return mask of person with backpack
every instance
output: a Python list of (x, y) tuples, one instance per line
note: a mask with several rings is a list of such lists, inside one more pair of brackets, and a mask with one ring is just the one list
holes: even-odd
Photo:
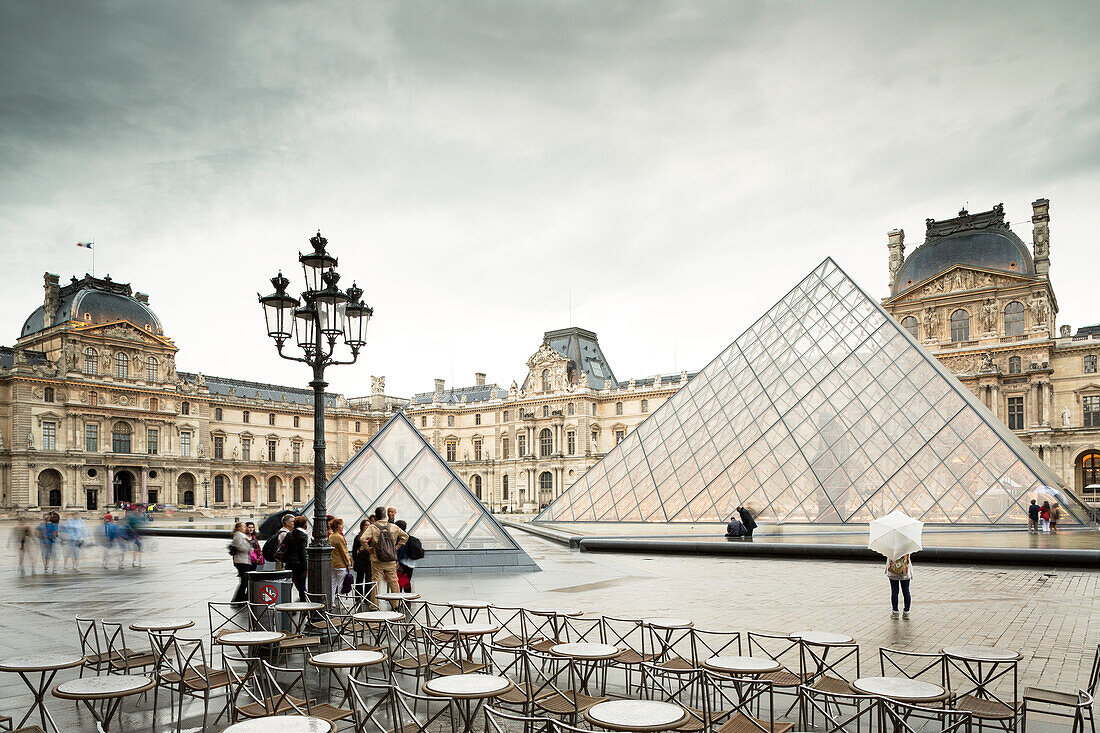
[[(390, 592), (400, 592), (400, 586), (397, 579), (397, 550), (407, 542), (409, 536), (406, 532), (387, 520), (385, 507), (377, 506), (374, 515), (376, 520), (374, 524), (368, 527), (368, 542), (374, 586), (371, 591), (371, 601), (377, 607), (377, 595), (378, 589), (384, 579)], [(392, 604), (396, 608), (398, 604)]]
[(300, 602), (306, 602), (307, 555), (306, 548), (309, 543), (309, 536), (306, 528), (309, 522), (305, 516), (295, 516), (293, 522), (293, 530), (287, 534), (282, 548), (283, 552), (282, 561), (287, 569), (292, 571), (293, 582), (298, 591), (298, 598)]
[(288, 513), (282, 518), (282, 527), (274, 534), (265, 541), (262, 547), (262, 552), (265, 562), (274, 562), (276, 571), (285, 569), (283, 561), (283, 557), (285, 553), (285, 540), (289, 532), (293, 531), (293, 523), (295, 515)]
[[(407, 541), (398, 550), (398, 576), (401, 592), (412, 592), (411, 579), (416, 566), (416, 561), (424, 557), (422, 545), (419, 539), (409, 534)], [(403, 531), (407, 531), (407, 523), (403, 520), (398, 520), (394, 523)]]
[(887, 560), (886, 573), (891, 586), (892, 619), (897, 619), (899, 615), (898, 604), (899, 589), (904, 597), (904, 609), (901, 615), (902, 619), (909, 619), (911, 604), (910, 583), (912, 576), (912, 565), (911, 556), (907, 554), (893, 560)]

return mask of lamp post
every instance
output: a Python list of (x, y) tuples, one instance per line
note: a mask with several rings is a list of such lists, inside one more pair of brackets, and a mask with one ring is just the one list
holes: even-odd
[[(324, 379), (325, 367), (354, 363), (366, 341), (367, 324), (374, 311), (362, 302), (363, 291), (354, 284), (345, 292), (338, 287), (337, 258), (327, 252), (327, 240), (318, 232), (310, 241), (314, 251), (299, 255), (306, 284), (300, 300), (285, 293), (290, 281), (280, 273), (270, 280), (276, 291), (268, 296), (258, 296), (264, 311), (268, 335), (274, 339), (280, 357), (306, 364), (312, 369), (313, 377), (309, 384), (314, 390), (314, 509), (312, 540), (308, 548), (308, 589), (311, 594), (324, 595), (331, 606), (331, 548), (327, 536), (326, 460), (324, 391), (328, 384)], [(333, 358), (340, 338), (351, 351), (350, 361)], [(293, 337), (303, 356), (284, 353), (284, 346)]]
[(208, 490), (210, 483), (208, 477), (204, 476), (203, 482), (204, 496), (204, 508), (208, 508)]

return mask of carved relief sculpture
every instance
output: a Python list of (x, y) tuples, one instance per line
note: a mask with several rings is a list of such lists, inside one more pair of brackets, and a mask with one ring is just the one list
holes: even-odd
[(998, 309), (993, 299), (987, 299), (982, 308), (982, 322), (983, 332), (988, 333), (992, 333), (996, 331), (997, 323), (997, 315)]
[(1062, 427), (1067, 428), (1071, 427), (1071, 412), (1068, 406), (1062, 409), (1061, 413)]
[(939, 337), (937, 335), (938, 327), (938, 319), (935, 309), (928, 307), (923, 312), (924, 327), (927, 340), (935, 340)]

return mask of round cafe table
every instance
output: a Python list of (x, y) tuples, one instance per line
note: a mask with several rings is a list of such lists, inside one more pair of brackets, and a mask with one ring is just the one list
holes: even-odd
[[(656, 657), (656, 661), (662, 661), (668, 657), (672, 651), (673, 643), (673, 635), (678, 631), (687, 631), (693, 627), (693, 623), (690, 619), (675, 617), (654, 617), (641, 620), (641, 624), (654, 630), (654, 636), (662, 645)], [(682, 641), (685, 636), (681, 635), (677, 641)]]
[[(84, 662), (83, 655), (54, 653), (49, 654), (21, 655), (0, 660), (0, 672), (10, 672), (18, 674), (33, 694), (34, 700), (24, 716), (15, 727), (20, 729), (37, 709), (39, 713), (43, 729), (49, 731), (51, 726), (56, 732), (58, 728), (45, 704), (45, 695), (59, 670), (82, 666)], [(34, 681), (32, 677), (36, 673), (40, 676)]]
[(584, 717), (588, 722), (605, 729), (615, 731), (663, 731), (675, 728), (684, 722), (688, 713), (681, 707), (672, 703), (644, 700), (615, 700), (596, 704), (584, 712)]
[(353, 614), (352, 618), (357, 621), (363, 622), (369, 624), (380, 624), (387, 622), (402, 621), (405, 617), (403, 613), (395, 611), (367, 611)]
[[(288, 637), (284, 632), (268, 631), (239, 631), (223, 634), (215, 639), (216, 643), (226, 646), (249, 650), (254, 647), (271, 647)], [(259, 674), (259, 657), (255, 654), (249, 653), (244, 655), (250, 660), (247, 667), (247, 674)]]
[(347, 679), (343, 680), (336, 674), (337, 681), (341, 684), (344, 694), (342, 705), (351, 699), (351, 678), (360, 670), (382, 663), (386, 658), (386, 654), (380, 651), (351, 649), (326, 652), (312, 656), (307, 660), (311, 666), (335, 671), (341, 669), (347, 670)]
[(497, 697), (512, 689), (514, 683), (506, 677), (488, 674), (461, 674), (437, 677), (424, 683), (423, 689), (426, 694), (438, 697), (447, 697), (455, 700), (458, 704), (463, 721), (462, 733), (471, 733), (477, 714), (485, 700)]
[[(831, 649), (851, 645), (854, 641), (853, 637), (844, 634), (822, 631), (808, 630), (795, 632), (788, 634), (790, 640), (798, 642), (802, 664), (808, 670), (812, 665), (815, 669), (814, 679), (832, 669), (828, 659)], [(841, 652), (842, 658), (832, 664), (837, 664), (848, 655)], [(808, 649), (808, 647), (820, 647), (820, 652), (814, 649)]]
[(125, 697), (139, 694), (153, 688), (155, 683), (152, 677), (141, 675), (104, 675), (95, 677), (80, 678), (61, 683), (53, 691), (54, 696), (63, 699), (78, 701), (83, 703), (97, 722), (97, 727), (104, 732), (109, 731), (111, 722)]
[(408, 602), (421, 599), (421, 594), (413, 592), (385, 592), (376, 594), (376, 600), (388, 601), (391, 610), (401, 610), (405, 615), (407, 619), (411, 620), (413, 611)]
[(973, 645), (943, 647), (942, 652), (948, 657), (965, 661), (984, 662), (1009, 662), (1022, 660), (1023, 655), (1016, 651), (996, 647)]
[(331, 733), (336, 731), (336, 724), (319, 718), (290, 715), (277, 715), (243, 720), (224, 729), (222, 733), (270, 733), (273, 729), (282, 733)]
[(459, 612), (463, 618), (468, 623), (473, 623), (479, 611), (488, 609), (491, 604), (489, 602), (473, 599), (466, 599), (464, 600), (451, 601), (447, 604)]
[[(481, 655), (484, 662), (488, 656), (482, 638), (501, 630), (499, 625), (487, 622), (468, 622), (459, 623), (443, 624), (435, 628), (434, 632), (444, 632), (439, 640), (443, 642), (454, 641), (461, 650), (462, 658), (472, 661), (475, 647), (481, 647)], [(446, 638), (450, 634), (454, 634), (456, 638), (450, 639)]]
[(173, 631), (177, 631), (193, 627), (195, 623), (193, 620), (184, 618), (155, 618), (132, 623), (129, 628), (134, 631), (156, 631), (160, 632)]
[(907, 703), (925, 703), (938, 702), (947, 698), (948, 694), (947, 690), (940, 685), (921, 680), (902, 677), (876, 677), (858, 678), (849, 684), (856, 693), (867, 694)]
[(801, 631), (788, 634), (788, 638), (794, 641), (800, 641), (801, 643), (826, 647), (844, 645), (853, 643), (854, 639), (850, 636), (836, 633), (810, 630), (812, 631)]
[(294, 635), (303, 635), (305, 624), (309, 617), (309, 614), (321, 610), (325, 607), (323, 603), (309, 602), (287, 602), (273, 605), (274, 611), (285, 613), (289, 616), (291, 628)]
[(728, 674), (737, 677), (756, 677), (762, 674), (776, 672), (782, 669), (782, 664), (777, 661), (767, 657), (737, 656), (714, 656), (704, 661), (702, 666), (712, 671)]
[[(946, 664), (947, 684), (960, 699), (970, 696), (981, 698), (990, 696), (989, 689), (1002, 677), (1010, 678), (1014, 692), (1018, 685), (1018, 662), (1024, 657), (1018, 651), (994, 647), (977, 645), (946, 646), (942, 650)], [(993, 695), (992, 700), (1000, 699)]]
[(603, 643), (587, 642), (557, 644), (549, 648), (550, 653), (559, 656), (568, 657), (578, 662), (579, 672), (578, 689), (584, 694), (588, 694), (589, 682), (595, 670), (602, 666), (600, 663), (613, 658), (620, 654), (622, 650), (613, 645)]
[(538, 627), (529, 635), (533, 636), (545, 631), (548, 625), (550, 633), (548, 638), (556, 640), (562, 638), (562, 626), (566, 619), (581, 616), (583, 612), (576, 609), (567, 609), (529, 608), (525, 610), (528, 615), (546, 619), (542, 623), (534, 624)]

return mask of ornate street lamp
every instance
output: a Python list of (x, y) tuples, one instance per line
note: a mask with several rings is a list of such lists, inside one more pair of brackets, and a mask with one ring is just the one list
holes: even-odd
[[(280, 357), (309, 365), (314, 372), (310, 385), (314, 391), (314, 509), (312, 541), (307, 551), (309, 567), (307, 587), (311, 594), (325, 595), (331, 606), (331, 547), (328, 541), (326, 524), (327, 508), (326, 494), (324, 389), (329, 385), (324, 379), (325, 367), (354, 363), (366, 342), (367, 325), (374, 311), (362, 302), (363, 291), (354, 284), (345, 292), (338, 287), (340, 276), (336, 271), (338, 259), (326, 251), (327, 241), (319, 232), (310, 241), (314, 251), (298, 255), (307, 285), (299, 299), (285, 293), (290, 282), (280, 273), (270, 280), (276, 292), (258, 298), (263, 307), (268, 335), (274, 339)], [(334, 359), (337, 341), (342, 339), (351, 352), (351, 360)], [(284, 352), (284, 346), (292, 337), (304, 356), (295, 356)]]

